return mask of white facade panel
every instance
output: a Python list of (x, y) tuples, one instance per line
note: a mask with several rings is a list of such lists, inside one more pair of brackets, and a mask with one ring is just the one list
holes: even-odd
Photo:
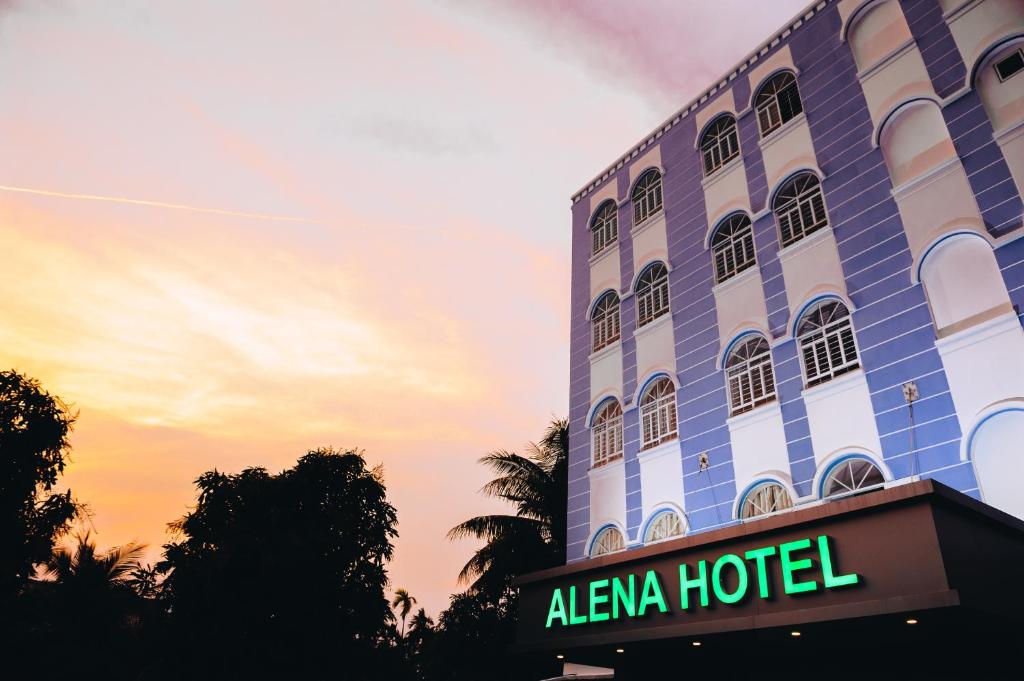
[(819, 469), (824, 462), (840, 451), (849, 450), (865, 450), (880, 458), (881, 447), (865, 375), (859, 370), (831, 380), (827, 383), (803, 390), (803, 395), (816, 465)]
[(727, 422), (729, 430), (733, 460), (733, 466), (737, 492), (741, 491), (751, 483), (767, 474), (787, 480), (791, 477), (781, 409), (777, 401), (757, 408), (750, 412), (732, 417)]
[(612, 524), (618, 527), (628, 541), (626, 534), (625, 465), (621, 459), (589, 471), (590, 493), (590, 526), (592, 534), (604, 526)]
[(1011, 312), (935, 342), (942, 360), (962, 432), (967, 433), (981, 413), (993, 404), (1004, 400), (1024, 398), (1024, 332), (1016, 315)]
[(642, 507), (644, 523), (648, 520), (656, 508), (669, 504), (683, 509), (684, 493), (680, 443), (676, 440), (652, 449), (640, 452), (638, 458), (640, 464)]
[[(635, 332), (636, 346), (637, 380), (640, 381), (656, 371), (665, 371), (673, 375), (675, 374), (675, 345), (671, 314), (666, 314)], [(620, 361), (620, 376), (621, 374), (621, 359)]]
[(614, 395), (621, 398), (622, 386), (623, 364), (621, 343), (617, 342), (592, 356), (590, 371), (590, 399), (592, 403), (600, 397), (608, 395)]

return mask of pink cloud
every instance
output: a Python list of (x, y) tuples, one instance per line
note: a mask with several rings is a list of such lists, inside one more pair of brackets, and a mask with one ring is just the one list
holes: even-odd
[(766, 26), (780, 26), (806, 5), (805, 0), (775, 0), (771, 2), (751, 2), (747, 0), (722, 0), (712, 3), (666, 1), (642, 3), (627, 3), (599, 0), (584, 3), (553, 0), (519, 3), (509, 0), (498, 3), (505, 13), (517, 20), (540, 41), (566, 58), (576, 60), (617, 87), (628, 87), (659, 108), (681, 106), (769, 36)]

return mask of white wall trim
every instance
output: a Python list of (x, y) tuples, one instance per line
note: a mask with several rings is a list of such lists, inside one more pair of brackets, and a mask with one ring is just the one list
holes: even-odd
[(778, 250), (776, 255), (781, 262), (786, 262), (796, 257), (805, 250), (809, 249), (815, 245), (820, 241), (827, 239), (828, 235), (834, 234), (830, 223), (795, 242)]
[(862, 367), (828, 381), (802, 390), (801, 395), (805, 403), (815, 403), (838, 393), (846, 392), (858, 384), (867, 381)]
[[(703, 177), (701, 181), (701, 185), (705, 192), (711, 187), (738, 169), (744, 167), (742, 149), (737, 156), (715, 170), (711, 175)], [(709, 220), (709, 222), (717, 223), (720, 218), (713, 220)]]
[(589, 265), (592, 267), (611, 256), (612, 252), (618, 255), (619, 249), (618, 237), (615, 242), (598, 253), (589, 257)]
[(806, 124), (806, 117), (803, 111), (799, 114), (771, 132), (765, 137), (758, 139), (757, 143), (762, 152), (767, 148), (786, 138), (790, 133), (802, 123)]
[(681, 457), (682, 452), (679, 438), (662, 443), (647, 450), (639, 450), (637, 454), (638, 460), (648, 462), (662, 459), (673, 453)]
[(592, 481), (612, 477), (621, 470), (624, 470), (625, 463), (624, 457), (609, 462), (597, 467), (591, 467), (588, 471), (588, 476)]
[(639, 337), (647, 334), (660, 327), (670, 323), (672, 318), (672, 311), (670, 306), (669, 311), (652, 321), (642, 326), (638, 326), (633, 333), (634, 337)]
[(950, 335), (936, 340), (935, 345), (941, 354), (956, 351), (983, 341), (987, 339), (1015, 329), (1021, 331), (1021, 325), (1016, 312), (1009, 312)]
[(960, 164), (960, 157), (955, 154), (937, 166), (914, 178), (909, 180), (898, 186), (892, 188), (891, 193), (894, 198), (899, 199), (905, 198), (953, 173)]
[(590, 364), (592, 365), (617, 351), (621, 351), (622, 342), (621, 338), (608, 345), (596, 351), (591, 353), (588, 357)]
[(650, 216), (642, 222), (631, 227), (630, 232), (631, 237), (635, 238), (640, 234), (647, 231), (653, 226), (659, 223), (665, 225), (664, 197), (664, 186), (663, 188), (663, 204), (661, 209), (655, 214)]
[(726, 424), (729, 429), (741, 428), (755, 424), (776, 417), (782, 419), (781, 406), (777, 398), (772, 401), (758, 406), (753, 409), (726, 419)]
[(887, 66), (895, 61), (917, 46), (913, 36), (902, 43), (892, 51), (877, 62), (869, 67), (858, 72), (857, 77), (862, 84), (876, 75)]
[(712, 289), (713, 295), (717, 297), (725, 294), (732, 289), (740, 286), (745, 283), (748, 279), (759, 278), (760, 272), (755, 253), (755, 258), (754, 263), (741, 272), (720, 283), (714, 285)]

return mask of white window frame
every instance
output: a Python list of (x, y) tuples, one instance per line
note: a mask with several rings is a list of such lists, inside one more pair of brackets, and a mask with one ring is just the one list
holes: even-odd
[(654, 263), (646, 268), (639, 278), (636, 287), (636, 297), (637, 323), (638, 327), (642, 327), (652, 322), (663, 315), (670, 312), (670, 296), (667, 267), (661, 263)]
[[(821, 494), (821, 499), (835, 499), (859, 494), (884, 487), (885, 481), (885, 475), (881, 468), (873, 461), (864, 456), (852, 456), (832, 466), (822, 483)], [(867, 464), (868, 468), (864, 470), (862, 475), (852, 470), (855, 463)], [(840, 491), (828, 492), (831, 481), (837, 482), (844, 489)], [(852, 486), (838, 480), (839, 473), (848, 473)], [(866, 482), (872, 471), (876, 472), (881, 480), (868, 483)]]
[[(850, 313), (844, 302), (834, 299), (826, 299), (816, 304), (803, 315), (797, 327), (797, 335), (799, 350), (806, 388), (822, 384), (860, 367), (860, 355)], [(812, 323), (811, 316), (820, 315), (823, 308), (836, 305), (825, 323), (815, 322), (816, 328), (803, 328), (806, 324)], [(808, 350), (814, 360), (813, 376), (807, 358)], [(841, 307), (844, 313), (838, 317), (834, 312)]]
[(600, 297), (595, 305), (591, 321), (592, 337), (592, 351), (595, 352), (612, 344), (620, 339), (621, 332), (620, 301), (618, 295), (610, 291)]
[[(773, 209), (778, 227), (780, 244), (784, 247), (794, 244), (811, 234), (829, 225), (828, 213), (820, 180), (812, 173), (802, 173), (787, 181), (780, 189), (774, 202)], [(808, 183), (798, 188), (800, 182)], [(786, 197), (783, 203), (783, 195), (792, 194)], [(789, 236), (785, 235), (788, 227)]]
[(685, 525), (681, 516), (673, 510), (669, 509), (657, 511), (653, 519), (648, 526), (644, 538), (644, 544), (654, 543), (667, 540), (675, 537), (682, 536), (685, 532)]
[(1019, 48), (1016, 50), (1010, 52), (994, 62), (993, 67), (997, 75), (998, 82), (1006, 82), (1010, 79), (1024, 72), (1024, 68), (1019, 69), (1006, 78), (1003, 77), (999, 71), (998, 66), (1001, 63), (1018, 54), (1024, 61), (1024, 48)]
[(742, 213), (738, 213), (724, 220), (715, 231), (711, 241), (715, 279), (716, 283), (723, 283), (756, 264), (756, 257), (752, 223), (749, 217)]
[(606, 201), (598, 210), (591, 223), (592, 241), (592, 257), (600, 254), (615, 244), (618, 235), (617, 224), (617, 206), (614, 201)]
[(699, 145), (704, 173), (704, 177), (709, 177), (726, 165), (730, 161), (739, 156), (740, 150), (738, 139), (738, 129), (736, 119), (731, 115), (723, 115), (715, 119), (708, 127), (702, 137)]
[[(788, 71), (784, 71), (770, 78), (760, 89), (755, 99), (755, 106), (760, 134), (763, 138), (798, 116), (803, 112), (802, 100), (795, 75)], [(789, 89), (791, 87), (796, 90), (796, 96), (799, 107), (799, 111), (792, 112), (788, 118), (782, 119), (782, 109), (779, 99), (780, 93)]]
[(603, 528), (594, 539), (592, 546), (591, 556), (607, 555), (625, 550), (625, 540), (621, 531), (613, 526)]
[(601, 407), (594, 419), (592, 425), (592, 453), (593, 467), (596, 468), (622, 458), (623, 454), (623, 423), (621, 406), (616, 399)]
[(656, 169), (652, 168), (644, 173), (637, 182), (631, 197), (634, 213), (634, 226), (639, 225), (663, 210), (663, 197), (662, 174)]
[(676, 387), (668, 377), (663, 376), (653, 381), (646, 389), (640, 400), (642, 450), (650, 449), (664, 443), (678, 438), (678, 417), (676, 403)]
[(759, 334), (752, 334), (738, 341), (730, 351), (725, 367), (730, 405), (730, 417), (744, 413), (776, 399), (776, 390), (771, 351), (768, 341)]
[[(786, 487), (777, 481), (766, 480), (753, 487), (744, 497), (739, 509), (739, 520), (749, 520), (766, 516), (792, 509), (794, 505), (792, 497)], [(748, 508), (754, 509), (752, 513), (747, 513)]]

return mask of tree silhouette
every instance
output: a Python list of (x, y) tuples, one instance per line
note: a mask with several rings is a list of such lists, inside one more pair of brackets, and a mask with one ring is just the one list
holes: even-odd
[(499, 475), (480, 490), (488, 496), (504, 499), (515, 507), (516, 515), (489, 515), (472, 518), (451, 529), (448, 536), (452, 539), (471, 537), (484, 540), (484, 544), (465, 565), (459, 575), (460, 580), (470, 582), (473, 590), (497, 598), (511, 589), (512, 579), (517, 575), (564, 563), (565, 553), (568, 447), (567, 420), (551, 421), (540, 444), (529, 444), (527, 457), (503, 450), (488, 454), (479, 460)]
[(67, 532), (80, 509), (72, 498), (70, 490), (60, 493), (52, 491), (67, 464), (69, 445), (67, 439), (76, 417), (63, 401), (42, 389), (38, 381), (12, 371), (0, 372), (0, 548), (0, 609), (6, 609), (10, 599), (25, 585), (34, 572), (34, 565), (44, 563), (50, 556), (54, 543)]
[(360, 452), (323, 449), (306, 453), (294, 467), (272, 476), (263, 468), (248, 468), (234, 475), (211, 470), (198, 478), (199, 499), (196, 508), (171, 526), (178, 539), (165, 546), (165, 559), (157, 566), (166, 576), (162, 589), (170, 610), (178, 672), (204, 678), (281, 678), (337, 676), (340, 665), (347, 679), (379, 678), (378, 642), (391, 615), (384, 592), (387, 581), (384, 563), (391, 558), (396, 521), (395, 509), (387, 502), (381, 472), (369, 471)]
[(428, 616), (424, 608), (420, 608), (411, 621), (410, 634), (432, 630), (434, 623), (432, 618)]
[(560, 668), (554, 660), (532, 660), (510, 654), (507, 649), (515, 640), (517, 604), (517, 591), (511, 584), (515, 576), (564, 563), (567, 495), (568, 433), (566, 420), (554, 420), (548, 426), (540, 443), (528, 445), (527, 457), (500, 449), (479, 459), (498, 475), (480, 490), (488, 496), (503, 499), (513, 505), (516, 514), (478, 516), (466, 521), (449, 531), (449, 538), (475, 537), (485, 542), (461, 570), (460, 579), (471, 584), (465, 593), (453, 595), (448, 608), (440, 615), (431, 635), (425, 659), (420, 666), (431, 681), (468, 681), (478, 679), (482, 669), (492, 681), (506, 681), (554, 676)]
[(399, 587), (396, 591), (393, 599), (391, 603), (391, 608), (398, 608), (402, 623), (401, 637), (405, 638), (405, 622), (407, 617), (413, 606), (416, 602), (415, 598), (411, 596), (407, 590)]
[(132, 543), (122, 547), (115, 547), (102, 554), (97, 554), (95, 543), (90, 541), (90, 534), (87, 532), (78, 536), (74, 549), (62, 548), (55, 550), (45, 564), (45, 572), (60, 585), (82, 590), (110, 591), (129, 587), (132, 580), (132, 573), (140, 567), (139, 558), (145, 550), (145, 546)]
[(99, 552), (89, 533), (78, 534), (71, 546), (56, 548), (41, 569), (42, 578), (31, 582), (20, 599), (33, 613), (24, 623), (32, 634), (22, 652), (35, 649), (34, 657), (45, 656), (48, 679), (82, 673), (82, 659), (90, 659), (89, 674), (105, 678), (134, 678), (145, 661), (146, 653), (141, 641), (144, 625), (153, 613), (152, 604), (137, 596), (132, 574), (144, 549), (142, 545), (130, 544)]

